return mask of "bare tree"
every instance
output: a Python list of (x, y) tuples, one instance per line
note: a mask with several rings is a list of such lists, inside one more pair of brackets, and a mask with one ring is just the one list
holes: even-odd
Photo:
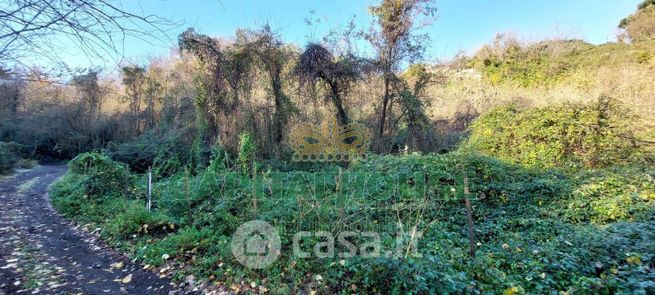
[(141, 129), (141, 105), (144, 94), (144, 89), (146, 82), (145, 76), (146, 70), (144, 67), (136, 66), (128, 66), (122, 68), (123, 82), (126, 88), (126, 94), (125, 98), (129, 103), (132, 122), (133, 132), (136, 135), (140, 133)]
[[(433, 6), (433, 0), (382, 0), (381, 4), (370, 8), (370, 13), (376, 19), (378, 27), (363, 33), (363, 37), (373, 46), (377, 53), (377, 63), (382, 75), (384, 85), (378, 134), (381, 138), (384, 134), (387, 118), (393, 101), (395, 81), (398, 81), (397, 73), (403, 61), (414, 61), (420, 59), (424, 51), (427, 36), (415, 34), (417, 29), (431, 21), (437, 9)], [(421, 23), (422, 17), (426, 17), (425, 22)]]
[(0, 11), (0, 61), (13, 61), (19, 63), (21, 58), (30, 55), (38, 54), (53, 59), (57, 58), (52, 47), (56, 47), (55, 38), (69, 38), (87, 55), (100, 58), (105, 58), (121, 52), (124, 40), (128, 37), (134, 37), (151, 43), (160, 40), (167, 39), (166, 30), (176, 27), (181, 25), (157, 16), (130, 12), (124, 9), (119, 1), (115, 0), (2, 0)]
[(105, 92), (100, 85), (98, 78), (99, 70), (89, 70), (86, 74), (78, 75), (73, 78), (72, 83), (81, 95), (81, 99), (84, 103), (84, 105), (87, 109), (87, 114), (89, 123), (93, 120), (100, 114)]

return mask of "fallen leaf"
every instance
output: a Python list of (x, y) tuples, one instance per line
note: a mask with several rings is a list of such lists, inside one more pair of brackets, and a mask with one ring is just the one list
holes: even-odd
[(642, 264), (642, 262), (640, 258), (636, 256), (631, 256), (626, 259), (626, 260), (629, 264), (633, 264), (640, 265)]
[(121, 281), (123, 284), (127, 284), (131, 282), (132, 278), (132, 274), (130, 274), (128, 275), (121, 280)]
[(519, 289), (517, 287), (513, 286), (513, 287), (508, 288), (505, 290), (504, 290), (503, 294), (506, 295), (513, 295), (517, 293), (518, 293)]

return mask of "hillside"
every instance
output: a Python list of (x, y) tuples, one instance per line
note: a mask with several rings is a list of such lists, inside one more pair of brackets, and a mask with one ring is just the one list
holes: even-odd
[(655, 135), (653, 131), (655, 112), (655, 85), (652, 81), (655, 76), (655, 40), (640, 41), (633, 44), (623, 43), (608, 43), (600, 45), (592, 45), (579, 40), (551, 40), (530, 44), (522, 44), (517, 40), (505, 35), (499, 35), (494, 44), (484, 46), (474, 55), (470, 57), (463, 56), (449, 63), (446, 68), (437, 68), (449, 78), (447, 84), (431, 88), (435, 100), (429, 111), (434, 119), (452, 119), (459, 113), (479, 114), (487, 111), (494, 106), (511, 102), (529, 106), (545, 106), (565, 102), (588, 102), (596, 100), (600, 95), (607, 95), (624, 103), (642, 119), (639, 132), (643, 139), (653, 141)]

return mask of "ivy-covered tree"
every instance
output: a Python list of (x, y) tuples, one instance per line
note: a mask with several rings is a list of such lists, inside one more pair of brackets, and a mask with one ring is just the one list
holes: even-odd
[(342, 124), (346, 124), (350, 121), (347, 112), (344, 106), (344, 99), (348, 94), (352, 86), (361, 77), (361, 69), (360, 62), (355, 56), (342, 56), (336, 57), (326, 48), (320, 44), (310, 43), (306, 47), (304, 52), (300, 55), (296, 69), (296, 73), (300, 78), (301, 84), (311, 87), (313, 87), (320, 81), (329, 87), (329, 93), (325, 98), (330, 100), (336, 109), (338, 121)]
[(189, 52), (199, 59), (200, 67), (200, 74), (194, 79), (196, 86), (196, 109), (199, 116), (200, 131), (208, 134), (204, 136), (208, 146), (212, 146), (210, 142), (218, 138), (226, 148), (234, 150), (237, 145), (237, 136), (239, 132), (239, 123), (241, 116), (241, 101), (240, 92), (250, 84), (248, 80), (252, 62), (252, 56), (249, 46), (243, 41), (243, 37), (238, 38), (239, 42), (232, 46), (227, 46), (216, 39), (208, 36), (196, 33), (193, 29), (188, 29), (179, 36), (179, 45), (182, 52)]
[(293, 59), (292, 53), (272, 30), (267, 24), (262, 29), (254, 31), (250, 31), (251, 39), (250, 45), (255, 54), (258, 66), (265, 72), (269, 80), (271, 92), (273, 98), (275, 109), (272, 120), (273, 128), (273, 141), (278, 144), (282, 142), (285, 127), (287, 126), (292, 114), (295, 112), (295, 108), (290, 98), (284, 92), (283, 87), (284, 69), (286, 64)]
[(430, 150), (430, 140), (432, 137), (429, 126), (429, 118), (425, 112), (430, 100), (427, 93), (427, 88), (440, 82), (442, 78), (439, 74), (432, 71), (422, 64), (413, 64), (405, 71), (401, 77), (402, 80), (398, 82), (399, 87), (397, 96), (401, 112), (396, 122), (402, 119), (406, 124), (406, 129), (405, 144), (409, 150)]
[(378, 27), (363, 33), (363, 37), (370, 43), (377, 53), (377, 66), (382, 75), (383, 83), (383, 93), (378, 126), (378, 136), (383, 137), (394, 96), (394, 82), (398, 81), (397, 74), (402, 63), (406, 61), (412, 62), (421, 58), (425, 49), (427, 36), (415, 33), (420, 27), (424, 18), (431, 19), (436, 11), (432, 0), (382, 0), (380, 4), (369, 8), (369, 12), (376, 20)]

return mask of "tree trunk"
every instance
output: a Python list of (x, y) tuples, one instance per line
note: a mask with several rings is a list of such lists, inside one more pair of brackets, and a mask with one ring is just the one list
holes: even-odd
[(384, 134), (384, 133), (387, 109), (389, 101), (389, 87), (390, 81), (386, 74), (384, 80), (384, 92), (382, 109), (380, 117), (379, 130), (379, 134), (381, 140)]
[(333, 104), (334, 104), (337, 111), (337, 118), (339, 122), (339, 124), (344, 125), (348, 124), (349, 120), (349, 119), (345, 110), (343, 107), (343, 105), (339, 91), (338, 87), (335, 82), (331, 82), (329, 83), (331, 90), (332, 94), (332, 98)]
[(282, 87), (281, 82), (279, 79), (279, 75), (275, 75), (271, 82), (274, 98), (275, 108), (275, 112), (273, 116), (274, 132), (274, 139), (275, 143), (281, 143), (283, 136), (283, 132), (286, 122), (288, 118), (288, 114), (286, 114), (287, 105), (285, 97), (282, 91)]

